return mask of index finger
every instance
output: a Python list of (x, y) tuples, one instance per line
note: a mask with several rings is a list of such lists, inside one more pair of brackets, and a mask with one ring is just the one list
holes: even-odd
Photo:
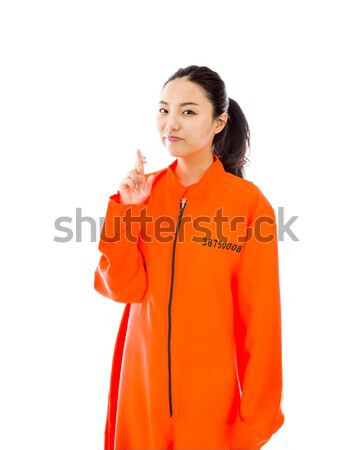
[(136, 168), (136, 172), (139, 174), (144, 174), (143, 158), (142, 157), (140, 149), (137, 149), (137, 155)]

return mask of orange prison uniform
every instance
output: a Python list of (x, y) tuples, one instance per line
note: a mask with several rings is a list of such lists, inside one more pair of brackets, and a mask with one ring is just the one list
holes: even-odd
[[(105, 297), (125, 304), (113, 355), (105, 433), (105, 450), (146, 449), (260, 449), (283, 424), (282, 393), (281, 316), (276, 219), (273, 208), (265, 196), (255, 184), (225, 171), (219, 158), (214, 154), (214, 161), (199, 181), (187, 187), (181, 184), (174, 174), (178, 159), (162, 170), (156, 171), (151, 194), (144, 204), (121, 204), (119, 191), (110, 197), (99, 243), (100, 259), (94, 275), (94, 288)], [(135, 218), (134, 222), (123, 222), (128, 217)]]

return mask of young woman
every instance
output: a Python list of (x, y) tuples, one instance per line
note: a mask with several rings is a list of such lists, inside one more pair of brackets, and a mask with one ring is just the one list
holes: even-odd
[(105, 450), (144, 449), (260, 449), (283, 424), (282, 397), (281, 319), (276, 219), (272, 206), (258, 187), (244, 178), (244, 166), (250, 139), (247, 121), (237, 102), (228, 97), (224, 83), (218, 74), (207, 67), (193, 65), (179, 70), (164, 83), (159, 103), (157, 126), (164, 146), (175, 159), (167, 168), (148, 174), (144, 173), (145, 158), (138, 149), (135, 166), (120, 183), (118, 192), (110, 196), (99, 245), (101, 256), (95, 275), (94, 287), (101, 295), (126, 304), (119, 329), (113, 358), (105, 433)]

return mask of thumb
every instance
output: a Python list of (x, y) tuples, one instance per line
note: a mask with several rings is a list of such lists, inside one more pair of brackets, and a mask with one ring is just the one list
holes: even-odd
[(152, 187), (154, 176), (153, 174), (149, 176), (146, 181), (145, 185), (145, 189), (144, 189), (147, 194), (150, 194)]

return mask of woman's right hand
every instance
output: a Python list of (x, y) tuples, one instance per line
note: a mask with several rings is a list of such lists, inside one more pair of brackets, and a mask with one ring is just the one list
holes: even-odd
[(120, 203), (123, 204), (140, 204), (144, 203), (150, 195), (152, 187), (154, 176), (153, 174), (146, 179), (144, 172), (144, 168), (143, 164), (146, 162), (146, 158), (142, 156), (140, 151), (141, 150), (137, 149), (137, 159), (135, 164), (135, 168), (129, 171), (127, 175), (121, 182), (119, 185)]

